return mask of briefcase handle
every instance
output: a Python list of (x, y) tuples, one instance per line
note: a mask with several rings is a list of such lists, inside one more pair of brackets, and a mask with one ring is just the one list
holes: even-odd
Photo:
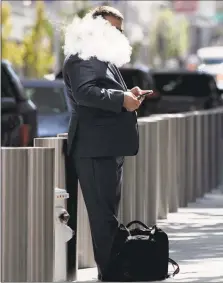
[(140, 221), (137, 220), (129, 222), (126, 226), (126, 228), (131, 228), (129, 227), (133, 225), (136, 224), (140, 225), (146, 229), (150, 230), (152, 229), (147, 226), (147, 225)]

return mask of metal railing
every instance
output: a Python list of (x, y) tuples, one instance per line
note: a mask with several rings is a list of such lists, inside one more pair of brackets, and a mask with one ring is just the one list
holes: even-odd
[[(155, 224), (158, 218), (165, 219), (169, 212), (177, 212), (178, 207), (184, 207), (211, 190), (221, 185), (223, 170), (223, 108), (218, 108), (213, 110), (193, 112), (182, 114), (164, 115), (138, 119), (139, 125), (140, 147), (138, 155), (134, 157), (125, 157), (124, 176), (121, 203), (119, 214), (119, 220), (125, 224), (129, 221), (137, 219), (142, 221), (149, 225)], [(67, 135), (63, 133), (56, 138), (35, 139), (34, 148), (2, 148), (2, 214), (2, 238), (3, 242), (2, 253), (2, 281), (27, 281), (31, 282), (38, 281), (51, 281), (53, 269), (53, 191), (55, 187), (66, 188), (64, 160), (62, 147)], [(78, 218), (77, 237), (78, 267), (82, 268), (95, 266), (93, 255), (90, 231), (86, 209), (80, 188), (78, 188)]]

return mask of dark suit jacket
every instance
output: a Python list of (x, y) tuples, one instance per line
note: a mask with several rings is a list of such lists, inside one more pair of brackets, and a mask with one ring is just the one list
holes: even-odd
[(138, 130), (136, 113), (127, 111), (123, 108), (124, 92), (127, 88), (117, 67), (111, 64), (100, 61), (95, 58), (88, 60), (82, 60), (76, 55), (70, 55), (65, 60), (63, 70), (63, 75), (67, 91), (72, 107), (72, 116), (70, 120), (68, 135), (68, 154), (73, 150), (80, 157), (94, 157), (117, 156), (129, 156), (136, 155), (138, 151)]

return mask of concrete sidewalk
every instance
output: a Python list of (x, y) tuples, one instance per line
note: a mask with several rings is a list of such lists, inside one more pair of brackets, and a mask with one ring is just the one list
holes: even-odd
[[(177, 261), (180, 266), (180, 273), (174, 277), (162, 282), (223, 282), (223, 195), (219, 191), (215, 191), (211, 194), (207, 194), (203, 199), (198, 199), (196, 203), (192, 203), (186, 208), (179, 209), (178, 213), (170, 213), (167, 220), (158, 221), (158, 225), (167, 232), (170, 240), (170, 257)], [(96, 282), (97, 272), (95, 268), (78, 270), (78, 282)]]

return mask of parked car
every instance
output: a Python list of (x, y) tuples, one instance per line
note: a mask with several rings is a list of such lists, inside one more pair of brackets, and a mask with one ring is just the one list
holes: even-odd
[(196, 72), (180, 71), (171, 72), (159, 71), (154, 71), (153, 76), (154, 82), (157, 88), (161, 95), (161, 99), (158, 106), (158, 113), (172, 113), (185, 112), (193, 110), (197, 110), (208, 109), (216, 107), (222, 105), (222, 101), (214, 78), (212, 75), (203, 73)]
[(5, 97), (3, 91), (2, 93), (3, 97), (1, 97), (1, 146), (20, 146), (21, 144), (21, 139), (20, 135), (21, 135), (20, 129), (23, 124), (23, 120), (21, 115), (19, 114), (17, 110), (17, 106), (15, 100), (12, 98)]
[(67, 132), (70, 116), (70, 108), (67, 97), (65, 91), (64, 84), (62, 80), (56, 80), (52, 81), (44, 79), (22, 79), (22, 83), (25, 89), (26, 95), (34, 102), (37, 107), (38, 111), (38, 137), (54, 137), (58, 135), (56, 134)]
[[(120, 68), (120, 71), (128, 89), (138, 86), (142, 89), (151, 89), (154, 91), (154, 95), (146, 98), (137, 111), (138, 117), (144, 117), (156, 114), (173, 113), (186, 112), (194, 110), (209, 109), (215, 107), (222, 106), (222, 99), (213, 76), (209, 74), (182, 70), (170, 71), (149, 70), (149, 71), (136, 68), (126, 67), (128, 68)], [(62, 72), (59, 72), (55, 77), (58, 79), (63, 79)]]
[(11, 65), (8, 61), (2, 60), (1, 63), (1, 85), (2, 89), (1, 102), (1, 146), (29, 146), (33, 144), (33, 140), (37, 135), (37, 109), (35, 105), (32, 101), (28, 99), (25, 93), (24, 89), (18, 76), (15, 72)]
[(199, 71), (205, 73), (213, 75), (215, 78), (217, 86), (222, 95), (223, 93), (223, 46), (211, 46), (213, 47), (208, 47), (202, 48), (197, 51), (197, 55), (200, 61), (198, 68)]

